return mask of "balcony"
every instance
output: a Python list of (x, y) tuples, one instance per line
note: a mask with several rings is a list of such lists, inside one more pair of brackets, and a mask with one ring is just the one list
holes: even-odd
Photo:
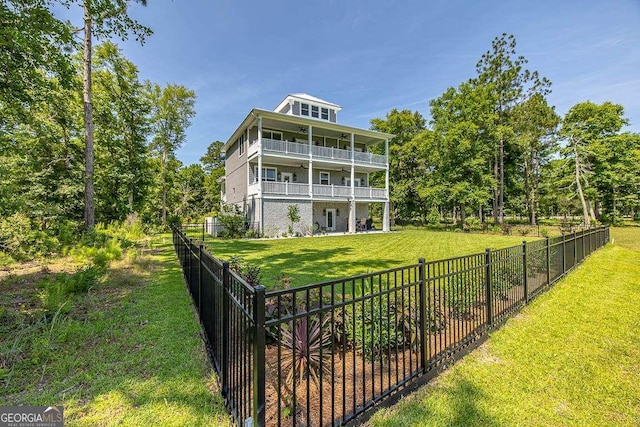
[[(309, 157), (309, 144), (263, 138), (262, 141), (263, 153), (268, 154), (270, 153)], [(348, 150), (331, 147), (311, 146), (311, 152), (314, 158), (339, 161), (351, 161), (352, 157), (352, 151)], [(367, 152), (354, 152), (354, 160), (356, 164), (365, 164), (374, 165), (380, 167), (385, 167), (387, 162), (386, 156)], [(254, 140), (249, 149), (250, 155), (258, 150), (257, 140)]]
[[(262, 186), (263, 195), (276, 196), (291, 196), (301, 198), (309, 198), (309, 185), (305, 183), (273, 182), (268, 181), (263, 181)], [(313, 193), (312, 198), (317, 199), (335, 198), (344, 200), (351, 198), (351, 187), (347, 186), (332, 185), (312, 184)], [(355, 187), (355, 200), (368, 200), (387, 201), (387, 194), (385, 188), (361, 187)], [(260, 188), (258, 183), (254, 183), (249, 186), (249, 195), (258, 194)]]

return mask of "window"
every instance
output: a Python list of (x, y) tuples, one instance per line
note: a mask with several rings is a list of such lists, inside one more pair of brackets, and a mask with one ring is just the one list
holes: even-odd
[(243, 133), (243, 135), (241, 135), (238, 141), (239, 145), (239, 156), (241, 156), (244, 154), (245, 150), (245, 143), (246, 137)]
[[(275, 182), (277, 177), (277, 172), (276, 168), (264, 167), (262, 169), (262, 180), (265, 181), (271, 181)], [(254, 182), (258, 182), (258, 169), (256, 165), (254, 168)]]
[(311, 108), (311, 117), (315, 118), (319, 118), (319, 107), (317, 106), (312, 105)]
[(269, 139), (276, 140), (280, 141), (283, 140), (283, 136), (282, 132), (276, 131), (267, 130), (263, 130), (262, 135), (263, 139)]
[(324, 120), (329, 120), (329, 110), (326, 108), (321, 108), (321, 118)]
[(301, 115), (305, 116), (309, 116), (309, 104), (302, 103), (301, 106)]
[(323, 185), (330, 185), (330, 174), (327, 172), (320, 172), (320, 184)]

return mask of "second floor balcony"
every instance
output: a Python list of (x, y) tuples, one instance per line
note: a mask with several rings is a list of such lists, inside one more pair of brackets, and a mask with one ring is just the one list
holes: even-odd
[[(379, 167), (385, 167), (387, 163), (387, 158), (383, 155), (368, 152), (356, 151), (334, 147), (328, 147), (312, 145), (311, 147), (306, 143), (278, 140), (262, 138), (262, 151), (266, 154), (279, 154), (304, 157), (309, 158), (310, 148), (313, 158), (343, 162), (351, 162), (352, 158), (356, 164), (364, 164), (373, 165)], [(250, 155), (258, 151), (258, 143), (255, 139), (248, 150)]]
[[(350, 199), (352, 195), (350, 186), (314, 184), (311, 187), (312, 193), (310, 193), (309, 183), (298, 183), (267, 181), (262, 181), (262, 191), (263, 195), (274, 196), (283, 196), (318, 199), (331, 199), (335, 198), (344, 199)], [(356, 200), (387, 201), (387, 192), (384, 188), (362, 187), (354, 187), (354, 195)], [(249, 186), (249, 194), (252, 195), (258, 194), (260, 187), (259, 183), (255, 183)]]

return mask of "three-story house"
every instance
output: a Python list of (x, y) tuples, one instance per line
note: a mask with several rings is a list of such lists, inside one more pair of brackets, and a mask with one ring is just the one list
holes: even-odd
[[(369, 208), (372, 203), (379, 203), (383, 206), (382, 230), (389, 231), (389, 178), (388, 141), (394, 135), (337, 124), (337, 117), (340, 106), (306, 94), (293, 94), (286, 97), (273, 111), (252, 109), (225, 144), (225, 176), (222, 183), (223, 202), (237, 205), (253, 228), (265, 235), (280, 235), (289, 228), (288, 206), (294, 204), (298, 206), (300, 221), (295, 227), (296, 232), (311, 230), (354, 232), (370, 227)], [(370, 185), (370, 175), (377, 172), (385, 174), (385, 188), (377, 188)], [(384, 146), (384, 155), (371, 153), (373, 146)]]

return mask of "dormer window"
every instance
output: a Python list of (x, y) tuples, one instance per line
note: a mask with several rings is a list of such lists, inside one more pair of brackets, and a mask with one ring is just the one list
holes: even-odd
[(302, 94), (293, 94), (286, 97), (274, 110), (274, 112), (284, 114), (310, 118), (327, 122), (336, 123), (337, 114), (342, 108), (337, 105), (309, 95), (301, 93)]

